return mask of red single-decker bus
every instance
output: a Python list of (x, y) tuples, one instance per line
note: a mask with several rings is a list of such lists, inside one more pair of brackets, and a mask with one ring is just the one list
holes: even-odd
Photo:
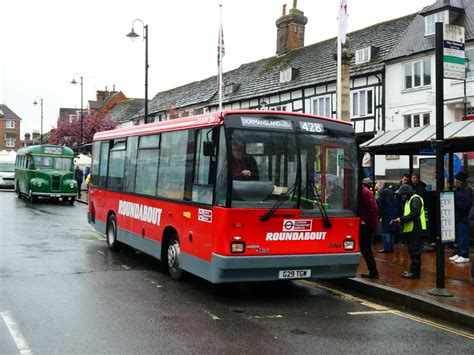
[(181, 278), (184, 272), (195, 274), (213, 283), (291, 279), (353, 277), (361, 259), (358, 244), (359, 220), (357, 213), (359, 184), (356, 141), (352, 125), (341, 121), (298, 113), (242, 110), (218, 112), (96, 133), (94, 137), (91, 181), (89, 197), (89, 222), (100, 232), (105, 234), (110, 249), (116, 250), (125, 244), (160, 259), (175, 280)]

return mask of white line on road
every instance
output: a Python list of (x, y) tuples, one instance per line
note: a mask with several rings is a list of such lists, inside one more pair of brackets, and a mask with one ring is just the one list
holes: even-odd
[(15, 343), (21, 354), (32, 354), (32, 352), (23, 336), (20, 331), (19, 328), (14, 319), (9, 312), (0, 312), (0, 314), (2, 317)]

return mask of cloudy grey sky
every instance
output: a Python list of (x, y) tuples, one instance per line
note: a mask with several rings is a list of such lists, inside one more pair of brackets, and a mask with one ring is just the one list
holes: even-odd
[[(232, 70), (242, 64), (273, 56), (276, 48), (276, 20), (281, 14), (283, 3), (292, 6), (292, 0), (81, 0), (8, 0), (0, 1), (0, 102), (7, 105), (23, 119), (21, 134), (40, 129), (40, 107), (32, 104), (36, 96), (44, 98), (44, 133), (56, 124), (60, 107), (80, 107), (80, 85), (70, 85), (74, 72), (84, 76), (84, 109), (94, 99), (96, 90), (110, 89), (114, 86), (128, 97), (144, 97), (144, 59), (145, 47), (142, 38), (132, 42), (124, 35), (130, 32), (133, 19), (139, 18), (149, 25), (149, 99), (161, 91), (216, 75), (217, 39), (219, 20), (219, 3), (222, 8), (226, 54), (224, 58), (224, 71)], [(420, 11), (424, 6), (432, 4), (436, 0), (348, 0), (349, 32), (380, 22)], [(305, 44), (307, 45), (337, 36), (337, 13), (339, 0), (298, 0), (298, 7), (309, 19), (306, 29)], [(142, 35), (142, 27), (137, 23), (134, 30)]]

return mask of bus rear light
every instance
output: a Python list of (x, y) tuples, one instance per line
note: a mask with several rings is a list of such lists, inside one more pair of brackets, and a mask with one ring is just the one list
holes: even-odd
[(244, 253), (245, 251), (245, 243), (243, 242), (231, 242), (231, 253)]
[(351, 228), (355, 226), (355, 223), (353, 222), (348, 222), (347, 221), (346, 226)]
[(345, 240), (344, 243), (344, 250), (354, 250), (355, 248), (355, 241), (353, 240)]
[(233, 223), (232, 226), (234, 228), (243, 228), (244, 224), (243, 226), (243, 223)]

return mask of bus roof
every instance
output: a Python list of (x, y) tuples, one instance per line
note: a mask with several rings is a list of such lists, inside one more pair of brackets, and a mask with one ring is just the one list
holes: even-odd
[(280, 111), (243, 110), (226, 110), (228, 111), (214, 112), (196, 116), (192, 116), (164, 121), (156, 122), (144, 125), (140, 125), (99, 132), (94, 135), (94, 140), (100, 140), (118, 138), (130, 136), (151, 134), (166, 131), (178, 130), (184, 128), (196, 128), (215, 125), (220, 123), (227, 115), (244, 114), (288, 115), (302, 117), (308, 117), (325, 120), (346, 125), (352, 125), (352, 123), (340, 120), (319, 116), (292, 112)]
[(18, 150), (17, 155), (21, 155), (32, 154), (32, 155), (39, 154), (64, 156), (68, 156), (73, 157), (74, 153), (72, 149), (64, 146), (48, 145), (36, 145), (32, 146), (28, 146)]

